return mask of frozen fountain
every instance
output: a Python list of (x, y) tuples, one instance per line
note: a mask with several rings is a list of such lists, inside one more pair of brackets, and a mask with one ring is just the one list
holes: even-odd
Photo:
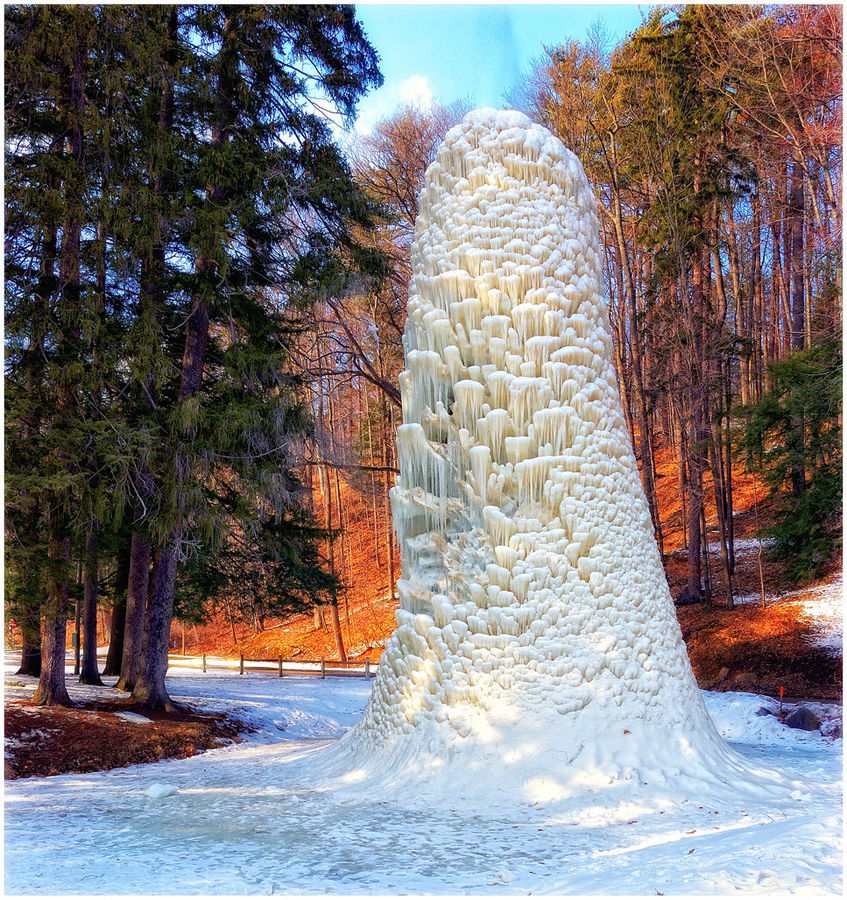
[(470, 114), (448, 134), (426, 176), (415, 235), (405, 340), (406, 370), (400, 376), (404, 421), (397, 434), (400, 475), (390, 498), (403, 561), (397, 629), (386, 645), (368, 709), (341, 747), (359, 766), (353, 780), (432, 784), (443, 775), (459, 796), (472, 782), (477, 793), (509, 795), (531, 803), (555, 801), (617, 783), (665, 783), (679, 776), (711, 784), (749, 778), (739, 758), (724, 745), (708, 717), (689, 664), (659, 556), (618, 393), (602, 276), (595, 200), (578, 159), (547, 131), (517, 112), (482, 110)]

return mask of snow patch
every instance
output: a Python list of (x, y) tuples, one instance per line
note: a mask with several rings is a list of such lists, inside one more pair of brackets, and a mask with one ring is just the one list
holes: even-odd
[(144, 795), (152, 799), (157, 800), (163, 799), (174, 795), (178, 793), (178, 788), (172, 785), (160, 783), (154, 783), (143, 791)]
[(142, 715), (128, 711), (115, 712), (115, 717), (134, 724), (153, 724), (152, 720)]

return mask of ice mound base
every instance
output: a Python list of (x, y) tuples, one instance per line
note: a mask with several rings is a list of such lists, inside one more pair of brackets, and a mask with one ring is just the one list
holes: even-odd
[(723, 743), (709, 719), (691, 670), (665, 579), (619, 397), (602, 279), (596, 203), (579, 161), (557, 139), (519, 113), (483, 110), (470, 114), (448, 134), (426, 176), (413, 246), (402, 389), (403, 423), (397, 434), (400, 475), (390, 498), (403, 561), (397, 629), (388, 641), (366, 713), (333, 753), (348, 787), (407, 796), (409, 789), (458, 801), (557, 803), (616, 786), (653, 784), (714, 795), (778, 790), (779, 777), (751, 769)]

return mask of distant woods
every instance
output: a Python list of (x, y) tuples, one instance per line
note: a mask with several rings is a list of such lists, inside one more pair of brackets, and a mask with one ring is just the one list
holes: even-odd
[[(349, 5), (6, 7), (6, 604), (23, 634), (23, 673), (40, 674), (39, 703), (68, 703), (64, 674), (68, 610), (79, 609), (84, 639), (81, 680), (96, 681), (96, 609), (112, 611), (108, 672), (146, 706), (169, 706), (164, 679), (172, 618), (198, 622), (217, 612), (260, 633), (268, 619), (305, 611), (333, 635), (339, 658), (350, 652), (350, 600), (393, 597), (400, 569), (387, 496), (394, 479), (409, 256), (422, 178), (445, 133), (467, 111), (462, 107), (403, 108), (341, 152), (330, 126), (351, 126), (358, 98), (381, 82), (375, 54)], [(621, 46), (611, 49), (597, 30), (586, 42), (551, 44), (519, 90), (520, 105), (578, 154), (598, 197), (616, 369), (660, 549), (668, 522), (657, 502), (655, 458), (670, 452), (676, 462), (689, 576), (681, 601), (733, 597), (733, 476), (751, 469), (781, 509), (776, 548), (797, 578), (816, 572), (837, 544), (841, 499), (841, 20), (838, 6), (696, 7), (655, 11)], [(720, 541), (721, 570), (707, 567), (708, 533)]]
[[(842, 255), (842, 19), (833, 6), (688, 6), (676, 11), (656, 9), (630, 38), (611, 52), (600, 28), (585, 42), (549, 47), (521, 92), (531, 112), (579, 156), (598, 197), (617, 367), (626, 415), (660, 547), (664, 529), (656, 499), (654, 459), (658, 448), (671, 448), (677, 462), (689, 578), (680, 602), (708, 599), (716, 582), (731, 606), (733, 590), (733, 472), (748, 468), (765, 480), (778, 498), (781, 517), (776, 551), (803, 563), (791, 567), (796, 576), (813, 574), (828, 558), (840, 532), (840, 426)], [(706, 570), (707, 526), (715, 525), (722, 558), (721, 573)], [(707, 502), (715, 519), (707, 523)], [(705, 496), (708, 478), (714, 497)]]

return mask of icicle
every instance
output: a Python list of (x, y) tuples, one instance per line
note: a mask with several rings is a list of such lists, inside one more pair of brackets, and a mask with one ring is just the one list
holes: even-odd
[(519, 339), (524, 344), (528, 338), (543, 334), (544, 316), (548, 308), (546, 303), (537, 304), (524, 302), (512, 308), (511, 314)]
[(508, 336), (508, 332), (511, 321), (510, 317), (505, 315), (486, 315), (481, 322), (481, 328), (487, 339), (498, 338), (505, 340)]
[(488, 445), (491, 451), (492, 459), (499, 463), (505, 462), (505, 439), (512, 431), (512, 422), (507, 411), (499, 408), (490, 411), (484, 420)]
[(444, 364), (440, 355), (433, 350), (423, 351), (410, 351), (407, 355), (407, 363), (413, 384), (413, 390), (416, 398), (415, 403), (416, 408), (423, 409), (427, 407), (433, 410), (440, 399), (447, 406), (449, 396), (450, 384), (449, 371)]
[(477, 445), (469, 450), (472, 470), (477, 491), (482, 507), (486, 506), (487, 484), (488, 476), (491, 465), (491, 452), (489, 447), (484, 445)]
[(543, 368), (550, 358), (551, 354), (562, 345), (562, 339), (555, 335), (537, 335), (527, 339), (525, 346), (525, 351), (528, 358), (534, 362), (536, 372), (543, 372)]
[(515, 377), (507, 372), (499, 371), (491, 373), (486, 379), (490, 400), (492, 407), (503, 409), (507, 409), (509, 401), (509, 387)]
[(536, 439), (539, 446), (551, 445), (553, 455), (560, 455), (570, 444), (568, 425), (569, 419), (572, 414), (566, 407), (554, 407), (536, 410), (533, 414), (533, 421)]
[(444, 360), (448, 368), (451, 382), (455, 383), (467, 377), (467, 370), (463, 364), (460, 351), (457, 346), (449, 346), (444, 349)]
[(451, 317), (455, 321), (462, 324), (468, 334), (473, 330), (480, 330), (481, 314), (481, 302), (476, 296), (469, 297), (457, 302), (451, 303), (450, 308)]
[(544, 486), (549, 476), (552, 465), (556, 457), (535, 457), (522, 460), (515, 467), (515, 471), (518, 481), (520, 503), (536, 503), (542, 498)]
[(534, 453), (535, 449), (533, 440), (528, 436), (505, 437), (505, 447), (507, 460), (514, 465), (525, 460)]
[(512, 573), (518, 560), (518, 553), (512, 548), (506, 545), (496, 545), (494, 551), (497, 564)]
[[(522, 722), (532, 722), (532, 757), (503, 771), (513, 773), (522, 799), (536, 771), (546, 787), (560, 779), (553, 758), (590, 759), (592, 780), (605, 779), (602, 750), (581, 755), (586, 733), (600, 720), (653, 753), (656, 733), (674, 744), (658, 747), (674, 767), (690, 762), (695, 733), (725, 778), (725, 753), (703, 737), (706, 715), (684, 658), (638, 475), (619, 404), (604, 300), (595, 204), (579, 163), (558, 141), (517, 113), (488, 110), (472, 114), (449, 133), (426, 177), (411, 256), (405, 370), (399, 377), (404, 422), (397, 434), (398, 479), (390, 499), (402, 557), (400, 628), (387, 644), (368, 710), (348, 742), (361, 746), (365, 768), (383, 752), (403, 754), (372, 768), (399, 775), (396, 759), (416, 760), (428, 741), (445, 774), (462, 757), (477, 764), (497, 733), (513, 734), (518, 747)], [(585, 721), (578, 714), (589, 703), (597, 705)]]
[(515, 427), (519, 433), (525, 434), (528, 426), (532, 421), (533, 412), (537, 409), (546, 406), (550, 395), (550, 390), (546, 379), (538, 377), (529, 378), (519, 377), (513, 380), (509, 388), (510, 392), (508, 410)]
[(515, 533), (516, 527), (514, 521), (509, 517), (503, 514), (499, 508), (491, 506), (487, 506), (483, 508), (483, 524), (494, 545), (509, 545), (510, 538)]
[(476, 381), (468, 380), (462, 380), (454, 384), (454, 394), (455, 400), (453, 408), (453, 415), (459, 426), (474, 431), (476, 427), (476, 420), (481, 416), (481, 407), (485, 393), (485, 386)]
[(490, 357), (493, 363), (497, 368), (503, 370), (506, 364), (507, 347), (505, 339), (495, 337), (490, 339), (488, 347)]

